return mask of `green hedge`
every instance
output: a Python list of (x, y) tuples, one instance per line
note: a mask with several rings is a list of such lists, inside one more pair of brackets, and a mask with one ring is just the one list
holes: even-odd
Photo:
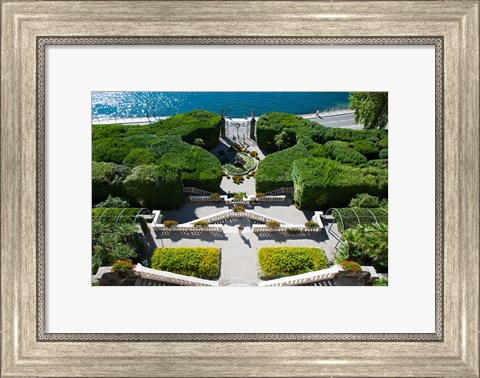
[(312, 210), (325, 209), (332, 207), (342, 207), (347, 205), (354, 196), (360, 193), (366, 193), (378, 196), (383, 198), (387, 196), (387, 190), (388, 186), (386, 170), (375, 168), (361, 168), (345, 165), (331, 160), (320, 158), (315, 158), (311, 159), (303, 159), (295, 161), (293, 168), (292, 175), (294, 183), (294, 196), (295, 202), (300, 208)]
[(220, 189), (220, 185), (222, 178), (221, 162), (215, 156), (199, 147), (189, 145), (183, 142), (179, 142), (186, 145), (187, 149), (181, 153), (166, 153), (158, 160), (159, 164), (171, 166), (181, 171), (181, 178), (184, 186), (192, 186), (213, 192), (218, 192)]
[(110, 137), (92, 141), (92, 161), (101, 162), (111, 162), (121, 164), (130, 151), (130, 147), (122, 138), (114, 137)]
[(293, 181), (291, 175), (294, 161), (306, 157), (308, 153), (307, 148), (302, 143), (298, 143), (296, 146), (268, 155), (260, 162), (255, 175), (255, 182), (256, 192), (264, 193), (276, 189), (283, 187), (293, 187)]
[(92, 162), (92, 200), (94, 205), (99, 202), (104, 201), (109, 195), (121, 197), (125, 196), (123, 181), (130, 173), (130, 169), (128, 167), (110, 162)]
[(199, 278), (214, 280), (218, 279), (220, 271), (219, 267), (220, 263), (220, 249), (208, 247), (180, 247), (176, 248), (157, 248), (154, 252), (151, 261), (151, 268), (189, 276), (193, 276)]
[(176, 115), (151, 125), (151, 129), (161, 136), (166, 135), (176, 135), (181, 136), (182, 140), (190, 144), (194, 144), (195, 139), (200, 138), (204, 140), (204, 145), (206, 149), (213, 149), (217, 144), (220, 132), (221, 117), (215, 113), (201, 110), (195, 110), (190, 112)]
[(259, 117), (256, 123), (256, 136), (259, 147), (265, 149), (277, 149), (275, 145), (275, 136), (284, 131), (290, 132), (301, 126), (305, 120), (292, 114), (276, 112), (268, 112)]
[(118, 223), (133, 223), (135, 217), (142, 208), (92, 208), (92, 218), (95, 222), (100, 220), (107, 223), (116, 222), (118, 217)]
[(325, 128), (322, 137), (323, 140), (315, 140), (320, 143), (324, 143), (333, 140), (352, 142), (360, 140), (369, 141), (375, 143), (377, 143), (388, 136), (388, 130), (358, 130), (343, 128)]
[(258, 254), (258, 258), (262, 279), (270, 279), (300, 274), (312, 271), (322, 270), (328, 267), (327, 260), (323, 251), (319, 248), (297, 247), (264, 247), (259, 249)]
[(152, 209), (168, 210), (178, 208), (183, 204), (183, 187), (181, 179), (180, 172), (172, 167), (161, 165), (141, 165), (132, 169), (131, 173), (124, 181), (124, 187), (129, 196), (136, 201), (142, 206)]
[(376, 159), (379, 157), (379, 148), (373, 143), (369, 141), (363, 140), (357, 140), (352, 143), (352, 148), (360, 153), (364, 156), (369, 160)]
[(367, 158), (359, 152), (350, 147), (350, 143), (341, 141), (329, 141), (323, 145), (315, 144), (311, 144), (312, 147), (309, 152), (309, 155), (313, 157), (321, 157), (330, 159), (338, 161), (342, 163), (354, 165), (359, 165), (367, 163)]
[(138, 165), (147, 165), (155, 163), (157, 157), (152, 152), (145, 148), (132, 148), (123, 160), (123, 164), (131, 168), (132, 168)]
[(388, 212), (384, 209), (379, 207), (375, 208), (352, 208), (337, 208), (332, 213), (340, 231), (358, 226), (359, 222), (363, 225), (369, 225), (379, 223), (383, 223), (388, 224)]

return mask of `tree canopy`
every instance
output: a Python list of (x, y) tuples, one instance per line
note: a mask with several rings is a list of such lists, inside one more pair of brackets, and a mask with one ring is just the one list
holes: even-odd
[(365, 129), (384, 129), (388, 123), (388, 92), (352, 92), (349, 97), (350, 104), (349, 108), (353, 110), (355, 117), (354, 122), (363, 124)]

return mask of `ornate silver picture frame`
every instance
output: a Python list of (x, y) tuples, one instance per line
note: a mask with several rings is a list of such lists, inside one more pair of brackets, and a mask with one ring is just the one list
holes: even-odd
[[(54, 3), (2, 1), (1, 208), (2, 376), (269, 376), (273, 375), (296, 376), (479, 376), (478, 343), (479, 161), (478, 157), (479, 129), (478, 2), (417, 2), (412, 9), (407, 2), (382, 3), (366, 1), (361, 3), (251, 2), (244, 4), (233, 2), (114, 2), (75, 3), (64, 1)], [(49, 45), (206, 45), (435, 45), (435, 145), (435, 273), (436, 281), (435, 332), (430, 334), (61, 334), (45, 333), (45, 47)], [(232, 12), (238, 15), (236, 28), (217, 28), (229, 24)], [(268, 15), (268, 22), (258, 20), (258, 14)]]

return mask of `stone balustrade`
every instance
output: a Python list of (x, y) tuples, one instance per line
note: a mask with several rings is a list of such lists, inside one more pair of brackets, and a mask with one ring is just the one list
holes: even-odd
[(167, 233), (172, 232), (181, 232), (194, 233), (203, 232), (218, 233), (222, 233), (223, 231), (222, 227), (217, 225), (200, 226), (196, 226), (192, 223), (193, 224), (180, 224), (169, 228), (164, 226), (163, 224), (157, 225), (154, 227), (154, 231)]
[(290, 187), (284, 187), (277, 189), (264, 193), (267, 195), (276, 195), (284, 193), (293, 194), (294, 192), (294, 188)]
[(292, 286), (307, 285), (318, 282), (330, 280), (333, 280), (335, 276), (339, 271), (339, 266), (336, 265), (329, 268), (317, 271), (276, 279), (272, 280), (264, 281), (259, 281), (258, 286), (266, 287), (277, 286)]
[(208, 191), (194, 187), (189, 187), (187, 186), (183, 188), (183, 192), (186, 193), (190, 193), (207, 196), (208, 194), (208, 196), (212, 193)]
[(189, 276), (186, 276), (174, 273), (143, 267), (141, 264), (137, 264), (134, 271), (137, 275), (143, 279), (147, 280), (151, 280), (163, 282), (175, 285), (184, 286), (218, 286), (218, 282), (216, 281), (207, 280)]
[(304, 233), (321, 232), (323, 227), (306, 227), (302, 225), (282, 225), (276, 228), (268, 227), (264, 225), (253, 225), (251, 230), (255, 233), (268, 233), (272, 232), (293, 233)]

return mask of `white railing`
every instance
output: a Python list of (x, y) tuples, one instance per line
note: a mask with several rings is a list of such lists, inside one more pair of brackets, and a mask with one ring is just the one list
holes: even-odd
[(260, 197), (250, 196), (249, 199), (250, 202), (283, 202), (286, 200), (286, 196), (284, 195), (266, 195), (262, 197)]
[(253, 225), (251, 230), (255, 233), (267, 233), (272, 232), (295, 233), (318, 232), (322, 231), (322, 227), (306, 227), (302, 225), (298, 226), (299, 225), (281, 225), (280, 227), (274, 228), (268, 227), (264, 225)]
[(220, 196), (216, 198), (212, 198), (211, 196), (207, 195), (195, 195), (193, 196), (189, 196), (189, 201), (194, 202), (226, 202), (227, 200), (227, 196), (225, 195)]
[(290, 187), (283, 187), (264, 193), (267, 195), (275, 195), (283, 193), (287, 193), (292, 194), (294, 193), (294, 188)]
[(302, 285), (334, 279), (335, 275), (339, 272), (339, 267), (336, 265), (329, 268), (318, 271), (301, 274), (267, 281), (259, 281), (258, 286), (268, 287), (271, 286), (295, 286)]
[(264, 223), (273, 221), (278, 222), (282, 225), (285, 225), (285, 222), (272, 217), (267, 216), (257, 213), (252, 210), (248, 210), (236, 212), (232, 210), (226, 210), (201, 218), (195, 220), (184, 224), (185, 225), (191, 225), (198, 221), (206, 221), (209, 223), (213, 223), (232, 218), (247, 218), (256, 221)]
[(209, 195), (212, 193), (206, 190), (201, 189), (194, 187), (184, 187), (183, 190), (184, 193), (192, 193), (202, 195)]
[[(331, 280), (335, 279), (336, 275), (343, 270), (339, 265), (334, 265), (329, 268), (313, 272), (310, 272), (293, 276), (290, 276), (272, 280), (264, 281), (260, 281), (257, 286), (262, 286), (266, 287), (271, 286), (290, 286), (307, 285), (313, 283)], [(374, 267), (370, 266), (361, 266), (362, 272), (370, 272), (370, 280), (380, 278)]]
[(203, 232), (220, 233), (224, 232), (221, 226), (214, 225), (202, 226), (196, 226), (192, 224), (182, 224), (170, 227), (166, 227), (162, 224), (154, 226), (154, 230), (158, 232), (162, 232), (166, 233), (173, 232), (181, 232), (194, 233)]
[(158, 281), (183, 286), (218, 286), (218, 281), (207, 280), (189, 276), (186, 276), (169, 272), (168, 272), (144, 267), (140, 264), (137, 264), (134, 270), (142, 279)]

